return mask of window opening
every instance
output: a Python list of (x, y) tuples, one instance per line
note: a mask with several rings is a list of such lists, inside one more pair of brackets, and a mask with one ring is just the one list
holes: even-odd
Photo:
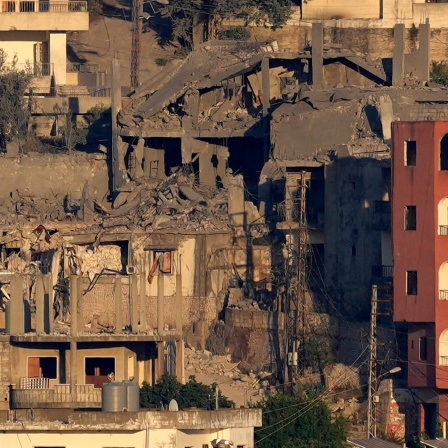
[(442, 139), (440, 145), (440, 170), (448, 170), (448, 134), (446, 134)]
[(416, 230), (416, 218), (417, 220), (416, 213), (416, 206), (405, 206), (405, 230)]
[(419, 360), (427, 360), (427, 337), (420, 337), (419, 340)]
[(416, 145), (416, 141), (406, 141), (405, 144), (405, 165), (408, 166), (416, 166), (416, 153), (417, 149)]
[(28, 357), (28, 378), (43, 378), (56, 379), (58, 378), (57, 371), (57, 357)]
[(104, 383), (107, 383), (115, 380), (115, 357), (85, 357), (85, 384), (93, 384), (95, 388), (101, 388)]
[(418, 288), (417, 279), (417, 271), (407, 271), (407, 295), (417, 295)]
[(169, 250), (153, 250), (153, 262), (148, 276), (148, 280), (150, 284), (151, 284), (158, 268), (161, 274), (173, 274), (173, 251)]

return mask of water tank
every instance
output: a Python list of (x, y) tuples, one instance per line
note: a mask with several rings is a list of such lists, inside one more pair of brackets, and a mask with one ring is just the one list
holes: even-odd
[(140, 394), (140, 390), (139, 385), (135, 382), (134, 382), (129, 381), (124, 383), (126, 386), (127, 394), (127, 408), (129, 412), (138, 412), (140, 408), (139, 403)]
[(102, 411), (107, 412), (119, 412), (126, 408), (127, 408), (127, 387), (125, 383), (119, 382), (112, 382), (103, 384), (102, 389)]

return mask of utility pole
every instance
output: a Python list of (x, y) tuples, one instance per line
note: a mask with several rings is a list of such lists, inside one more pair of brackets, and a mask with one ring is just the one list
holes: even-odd
[(292, 395), (296, 394), (295, 384), (294, 380), (298, 372), (299, 361), (303, 363), (302, 359), (298, 360), (298, 352), (303, 349), (305, 332), (306, 294), (308, 278), (308, 237), (306, 219), (306, 202), (307, 180), (309, 173), (303, 171), (299, 173), (287, 173), (285, 199), (285, 221), (282, 225), (277, 227), (286, 231), (288, 254), (285, 264), (285, 277), (287, 288), (284, 307), (286, 336), (285, 345), (287, 359), (285, 363), (285, 383), (290, 385), (289, 389)]
[(376, 438), (376, 414), (377, 384), (377, 328), (378, 290), (377, 285), (372, 285), (371, 312), (370, 330), (369, 343), (369, 347), (370, 351), (369, 356), (369, 369), (368, 392), (368, 403), (367, 426), (367, 438)]
[(134, 89), (138, 87), (139, 83), (140, 54), (141, 49), (140, 40), (142, 29), (142, 21), (140, 18), (143, 13), (143, 0), (132, 0), (132, 38), (131, 61), (131, 87)]

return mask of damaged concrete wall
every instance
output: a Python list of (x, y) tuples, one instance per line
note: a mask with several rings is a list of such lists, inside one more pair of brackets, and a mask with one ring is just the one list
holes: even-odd
[(382, 264), (381, 240), (381, 231), (390, 232), (390, 221), (375, 220), (377, 214), (383, 214), (382, 209), (375, 209), (375, 201), (383, 201), (388, 189), (383, 180), (391, 172), (387, 162), (382, 162), (374, 159), (364, 158), (345, 157), (327, 165), (325, 171), (326, 188), (325, 193), (325, 267), (327, 274), (325, 280), (327, 287), (336, 290), (345, 305), (345, 311), (353, 316), (362, 311), (367, 313), (370, 306), (370, 289), (372, 274), (372, 266)]
[(11, 362), (10, 345), (9, 341), (0, 341), (0, 411), (9, 410), (9, 386), (12, 380), (11, 377)]

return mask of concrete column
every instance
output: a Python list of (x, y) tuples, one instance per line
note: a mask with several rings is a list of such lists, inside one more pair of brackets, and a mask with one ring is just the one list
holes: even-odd
[(72, 339), (70, 342), (70, 392), (73, 402), (76, 402), (77, 400), (76, 386), (77, 382), (77, 342)]
[(112, 190), (115, 191), (119, 187), (125, 183), (124, 164), (124, 160), (122, 150), (123, 143), (119, 134), (118, 129), (117, 116), (122, 107), (121, 87), (120, 70), (120, 64), (118, 59), (114, 57), (112, 60), (112, 87), (111, 96), (112, 104), (111, 108), (112, 126), (112, 149), (111, 153), (112, 167)]
[(155, 377), (155, 381), (157, 381), (165, 372), (164, 353), (165, 341), (161, 341), (157, 343), (157, 357)]
[(323, 23), (313, 23), (312, 26), (312, 82), (313, 86), (318, 87), (324, 87), (323, 59)]
[(429, 19), (427, 19), (426, 24), (419, 24), (419, 44), (418, 53), (417, 72), (416, 74), (420, 81), (424, 83), (428, 82), (430, 79), (430, 28)]
[(42, 274), (38, 273), (36, 277), (36, 287), (35, 291), (36, 301), (36, 333), (40, 334), (45, 332), (45, 297), (44, 278)]
[(235, 175), (230, 181), (228, 189), (228, 211), (230, 220), (233, 225), (241, 230), (243, 229), (246, 223), (245, 215), (244, 196), (244, 183), (242, 175)]
[(57, 85), (65, 85), (67, 81), (66, 82), (67, 49), (66, 32), (55, 33), (51, 32), (49, 38), (49, 59), (52, 66), (53, 71), (55, 79)]
[(176, 341), (176, 376), (178, 380), (182, 383), (185, 383), (184, 364), (184, 343), (182, 339), (178, 341)]
[(123, 320), (122, 297), (122, 284), (121, 277), (117, 275), (115, 278), (115, 288), (114, 292), (115, 308), (115, 323), (116, 333), (122, 333), (123, 324)]
[(71, 336), (75, 336), (77, 334), (78, 326), (78, 304), (77, 300), (78, 296), (78, 275), (70, 275), (70, 305), (71, 323), (70, 332)]
[(51, 272), (48, 274), (44, 275), (43, 281), (44, 283), (44, 331), (49, 334), (53, 332), (54, 326), (53, 312), (54, 294), (52, 276)]
[(271, 93), (270, 92), (270, 66), (268, 57), (264, 57), (261, 62), (262, 84), (262, 108), (263, 118), (269, 114), (270, 100)]
[(138, 323), (139, 319), (138, 302), (139, 297), (138, 292), (138, 278), (136, 274), (132, 274), (130, 277), (131, 286), (130, 284), (130, 303), (131, 307), (130, 311), (131, 315), (131, 324), (133, 332), (138, 332)]
[(164, 276), (159, 272), (157, 279), (157, 318), (158, 334), (163, 336), (164, 332)]
[(178, 334), (182, 337), (183, 325), (183, 308), (182, 285), (182, 274), (176, 274), (176, 329)]
[(144, 332), (147, 328), (147, 317), (146, 312), (147, 314), (146, 305), (146, 273), (147, 272), (143, 271), (140, 276), (140, 329)]
[(78, 276), (77, 299), (76, 297), (77, 303), (77, 309), (78, 313), (77, 322), (77, 330), (78, 334), (79, 334), (83, 333), (84, 329), (84, 323), (83, 302), (83, 280), (82, 275)]
[(10, 295), (11, 299), (9, 305), (9, 311), (8, 315), (9, 325), (8, 325), (10, 334), (19, 334), (24, 333), (25, 329), (25, 312), (23, 296), (23, 280), (20, 274), (12, 274), (10, 282)]
[(405, 59), (405, 24), (396, 24), (394, 28), (394, 44), (392, 74), (392, 86), (402, 86), (404, 81)]

